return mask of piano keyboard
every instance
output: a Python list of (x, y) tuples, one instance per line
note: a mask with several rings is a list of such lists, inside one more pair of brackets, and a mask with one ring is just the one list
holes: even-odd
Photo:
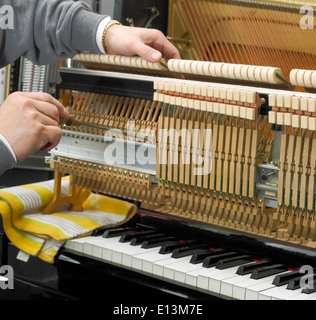
[(316, 290), (300, 288), (300, 280), (304, 275), (297, 267), (293, 268), (262, 257), (256, 257), (238, 250), (234, 251), (212, 246), (212, 244), (204, 243), (190, 239), (182, 239), (177, 236), (158, 229), (141, 225), (137, 225), (130, 227), (124, 227), (108, 230), (103, 233), (66, 241), (65, 250), (71, 253), (121, 267), (149, 276), (225, 299), (250, 300), (316, 300)]

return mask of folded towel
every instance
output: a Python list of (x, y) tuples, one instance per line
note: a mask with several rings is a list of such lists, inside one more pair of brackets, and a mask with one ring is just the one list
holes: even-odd
[[(130, 203), (120, 200), (101, 195), (95, 194), (86, 189), (79, 189), (79, 200), (83, 208), (82, 212), (71, 212), (69, 204), (64, 204), (57, 207), (52, 214), (47, 215), (40, 212), (43, 208), (52, 202), (54, 194), (54, 180), (50, 181), (44, 182), (9, 188), (0, 190), (0, 214), (2, 215), (5, 232), (10, 241), (19, 249), (31, 255), (36, 256), (49, 263), (53, 263), (56, 255), (64, 243), (70, 239), (87, 235), (93, 231), (102, 227), (113, 227), (121, 224), (133, 217), (136, 211), (136, 206)], [(62, 181), (62, 196), (67, 196), (69, 189), (69, 182), (67, 178)]]

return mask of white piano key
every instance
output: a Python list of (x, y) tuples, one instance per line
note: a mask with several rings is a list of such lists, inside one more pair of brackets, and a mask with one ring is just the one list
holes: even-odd
[(175, 270), (181, 268), (183, 262), (188, 263), (188, 261), (175, 261), (175, 262), (171, 264), (164, 267), (163, 273), (163, 277), (172, 280), (174, 280)]
[(220, 293), (223, 295), (233, 297), (233, 290), (235, 285), (241, 283), (239, 282), (244, 282), (250, 279), (250, 275), (252, 274), (246, 275), (237, 275), (236, 273), (236, 276), (230, 278), (224, 279), (222, 281), (221, 285), (221, 289)]
[(133, 258), (138, 255), (146, 252), (150, 252), (156, 250), (154, 249), (145, 249), (140, 246), (134, 246), (130, 245), (130, 241), (125, 243), (119, 243), (115, 250), (118, 250), (117, 255), (121, 254), (120, 261), (120, 263), (124, 266), (129, 267), (133, 267)]
[(210, 276), (209, 285), (209, 291), (217, 293), (220, 293), (221, 291), (221, 286), (222, 280), (230, 278), (235, 276), (239, 266), (237, 266), (235, 267), (229, 268), (224, 270), (220, 270), (221, 272), (214, 274)]
[[(100, 249), (95, 248), (100, 247), (101, 252), (102, 250), (101, 257), (102, 261), (109, 262), (113, 261), (112, 260), (113, 255), (113, 251), (119, 242), (120, 237), (106, 238), (101, 237), (88, 237), (82, 238), (86, 244), (86, 254), (92, 254), (90, 253), (88, 252), (90, 243), (95, 243), (95, 247), (91, 249), (96, 251)], [(96, 244), (96, 239), (98, 239), (98, 244)], [(92, 253), (93, 256), (93, 251)]]
[(208, 291), (209, 285), (210, 274), (215, 270), (218, 270), (214, 267), (210, 268), (204, 268), (197, 273), (197, 283), (196, 285), (197, 289), (200, 289), (204, 291)]
[(122, 254), (121, 250), (122, 248), (121, 243), (116, 239), (118, 238), (112, 238), (108, 239), (105, 239), (104, 246), (104, 250), (107, 250), (109, 253), (109, 257), (110, 255), (111, 259), (110, 261), (115, 264), (119, 264), (120, 266), (122, 259)]
[[(228, 296), (233, 297), (233, 291), (234, 285), (247, 281), (251, 279), (251, 273), (244, 275), (239, 275), (236, 273), (233, 277), (225, 279), (222, 280), (221, 287), (221, 291), (220, 293), (226, 296)], [(253, 261), (252, 264), (254, 265), (258, 262)]]
[(266, 281), (255, 284), (246, 288), (246, 292), (245, 299), (248, 300), (258, 300), (259, 298), (259, 293), (264, 292), (262, 291), (270, 289), (274, 287), (276, 286), (272, 283), (272, 282), (274, 278), (276, 275), (273, 276), (264, 278)]
[(316, 294), (315, 293), (310, 295), (309, 296), (306, 300), (316, 300)]
[(103, 247), (102, 250), (102, 260), (106, 262), (111, 262), (112, 258), (112, 249), (110, 248)]
[[(217, 281), (216, 276), (224, 272), (224, 270), (215, 269), (217, 268), (214, 267), (210, 267), (212, 268), (205, 268), (206, 271), (202, 273), (202, 272), (198, 274), (197, 287), (200, 288), (208, 290), (209, 291), (214, 292), (216, 291), (213, 291), (212, 287), (216, 281)], [(232, 268), (230, 268), (225, 270), (226, 271), (230, 272)], [(234, 268), (234, 272), (236, 272), (237, 268), (235, 266)], [(205, 286), (207, 283), (207, 287), (205, 289)]]
[(80, 238), (76, 239), (70, 240), (72, 242), (73, 246), (72, 248), (73, 252), (74, 252), (79, 255), (83, 255), (84, 242), (87, 240), (84, 238)]
[(74, 249), (74, 243), (73, 239), (66, 241), (64, 245), (64, 248), (68, 251), (72, 252)]
[(252, 287), (253, 286), (258, 285), (262, 283), (267, 283), (267, 282), (272, 284), (273, 280), (274, 279), (276, 275), (273, 275), (268, 277), (260, 279), (250, 279), (240, 282), (234, 284), (233, 289), (233, 293), (232, 297), (239, 300), (246, 300), (246, 295), (247, 289)]
[(100, 235), (100, 237), (90, 237), (84, 242), (83, 253), (85, 256), (95, 258), (99, 260), (102, 258), (102, 249), (103, 239)]
[(174, 259), (174, 263), (166, 266), (167, 267), (164, 267), (163, 275), (164, 277), (169, 279), (176, 280), (175, 276), (177, 271), (178, 271), (177, 275), (177, 279), (179, 279), (180, 276), (181, 278), (182, 270), (190, 265), (190, 261), (191, 257), (189, 256), (190, 257), (185, 257), (181, 258), (177, 259)]
[[(204, 272), (209, 269), (203, 268), (200, 264), (200, 266), (199, 268), (192, 271), (186, 273), (185, 278), (185, 283), (193, 287), (197, 287), (197, 285), (198, 275)], [(208, 285), (208, 283), (206, 287), (207, 289)]]
[(262, 294), (259, 293), (258, 295), (258, 299), (256, 300), (272, 300), (272, 297), (268, 295)]
[(259, 293), (259, 300), (280, 300), (291, 299), (291, 297), (293, 297), (299, 294), (300, 294), (302, 289), (300, 288), (296, 290), (290, 290), (286, 289), (288, 285), (284, 285), (279, 287), (275, 286), (272, 288)]
[[(183, 264), (180, 269), (176, 270), (175, 269), (175, 273), (174, 280), (181, 283), (185, 283), (190, 284), (186, 282), (187, 276), (188, 273), (193, 271), (196, 270), (201, 269), (202, 265), (202, 263), (197, 264), (187, 263), (185, 264)], [(195, 283), (196, 285), (196, 282)]]
[[(101, 243), (102, 249), (105, 247), (101, 238), (102, 237), (97, 237), (87, 236), (89, 237), (85, 237), (73, 239), (66, 242), (65, 247), (68, 250), (79, 255), (84, 255), (89, 257), (93, 257), (93, 243), (96, 246)], [(115, 241), (111, 239), (113, 243)]]
[(137, 266), (141, 266), (141, 270), (147, 273), (153, 274), (153, 264), (157, 261), (158, 261), (171, 258), (171, 253), (169, 254), (163, 255), (165, 254), (160, 254), (159, 251), (160, 247), (155, 251), (151, 251), (143, 253), (133, 257), (133, 259), (132, 264), (133, 268), (137, 268)]
[(159, 249), (160, 248), (155, 248), (145, 249), (140, 246), (133, 246), (129, 245), (129, 248), (127, 245), (124, 249), (124, 252), (122, 260), (122, 265), (138, 270), (142, 270), (142, 266), (143, 260), (141, 259), (137, 259), (138, 257), (144, 255), (142, 254), (154, 253), (158, 253)]
[(305, 293), (301, 293), (301, 292), (296, 295), (286, 299), (284, 300), (309, 300), (316, 299), (316, 293), (307, 294)]
[(97, 242), (99, 243), (96, 243), (93, 247), (93, 251), (92, 253), (93, 257), (99, 260), (102, 260), (103, 251), (103, 247), (102, 247), (101, 243)]
[(132, 259), (133, 255), (139, 253), (138, 247), (131, 246), (129, 243), (120, 243), (118, 247), (116, 249), (114, 255), (115, 256), (118, 263), (125, 266), (132, 266)]
[[(156, 276), (163, 277), (164, 275), (164, 269), (169, 265), (174, 264), (175, 260), (174, 258), (168, 258), (170, 259), (161, 260), (157, 262), (153, 265), (153, 274)], [(183, 257), (185, 258), (181, 258), (177, 259), (179, 262), (187, 260), (187, 257)]]
[(133, 267), (132, 264), (132, 260), (134, 255), (142, 253), (146, 251), (146, 249), (144, 249), (139, 246), (132, 246), (131, 247), (130, 242), (123, 243), (119, 242), (113, 246), (112, 251), (112, 262), (123, 266)]

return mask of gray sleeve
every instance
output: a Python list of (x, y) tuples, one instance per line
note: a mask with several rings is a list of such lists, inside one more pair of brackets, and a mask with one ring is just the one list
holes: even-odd
[(1, 140), (0, 142), (0, 175), (3, 174), (6, 170), (11, 169), (16, 165), (15, 159), (13, 157), (10, 150), (8, 149), (7, 148)]
[(13, 9), (14, 17), (13, 28), (0, 28), (0, 41), (3, 45), (0, 51), (0, 67), (4, 66), (14, 61), (22, 55), (37, 64), (49, 64), (72, 57), (80, 52), (100, 53), (96, 41), (96, 34), (98, 26), (101, 21), (105, 16), (93, 13), (90, 7), (83, 2), (79, 1), (75, 2), (70, 0), (0, 0), (0, 5), (10, 5)]

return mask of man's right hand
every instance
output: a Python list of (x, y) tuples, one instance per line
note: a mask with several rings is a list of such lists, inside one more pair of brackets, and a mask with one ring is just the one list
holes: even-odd
[(59, 118), (66, 118), (69, 114), (62, 104), (47, 93), (33, 92), (28, 93), (22, 92), (15, 92), (7, 98), (0, 108), (0, 132), (9, 143), (14, 151), (18, 162), (22, 162), (30, 155), (39, 150), (51, 149), (57, 146), (62, 136), (62, 132), (59, 126)]

